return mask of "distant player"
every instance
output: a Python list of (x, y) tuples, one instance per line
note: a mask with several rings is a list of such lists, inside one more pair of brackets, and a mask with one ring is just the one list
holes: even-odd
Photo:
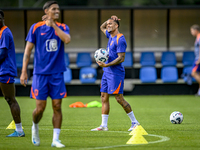
[(195, 60), (193, 65), (193, 69), (191, 75), (195, 78), (199, 85), (199, 88), (197, 93), (196, 96), (200, 96), (200, 73), (199, 75), (200, 69), (200, 29), (199, 25), (195, 25), (197, 24), (193, 25), (192, 25), (190, 29), (192, 35), (196, 37), (195, 44), (194, 43), (195, 48), (194, 50), (195, 56)]
[(59, 137), (61, 128), (62, 118), (62, 113), (61, 108), (62, 98), (65, 98), (67, 95), (63, 75), (63, 73), (66, 69), (64, 58), (64, 43), (69, 43), (71, 39), (69, 32), (69, 27), (65, 24), (56, 22), (59, 18), (60, 11), (58, 3), (55, 1), (49, 1), (44, 4), (43, 9), (46, 15), (47, 16), (43, 17), (44, 21), (39, 22), (32, 25), (27, 36), (26, 41), (27, 41), (24, 54), (22, 72), (20, 79), (22, 85), (26, 86), (27, 78), (27, 68), (30, 57), (31, 51), (35, 45), (34, 61), (34, 65), (33, 80), (32, 84), (30, 97), (36, 100), (36, 107), (33, 113), (32, 138), (32, 143), (37, 146), (40, 146), (39, 129), (38, 124), (42, 117), (46, 106), (46, 100), (49, 95), (52, 100), (53, 114), (53, 118), (52, 120), (54, 129), (53, 130), (53, 140), (51, 146), (60, 148), (65, 146), (60, 142)]
[(4, 97), (8, 104), (10, 108), (13, 119), (15, 122), (16, 128), (15, 132), (7, 136), (8, 137), (23, 137), (26, 135), (25, 134), (22, 128), (20, 113), (20, 108), (15, 98), (15, 92), (14, 77), (18, 76), (17, 75), (17, 71), (15, 53), (15, 47), (14, 43), (13, 36), (10, 30), (4, 23), (4, 14), (2, 10), (0, 10), (0, 87)]
[(110, 94), (114, 95), (117, 101), (123, 108), (129, 117), (132, 123), (131, 128), (127, 131), (132, 131), (139, 123), (136, 119), (129, 103), (124, 99), (123, 94), (123, 88), (124, 84), (125, 72), (123, 65), (122, 67), (122, 62), (124, 61), (126, 49), (127, 47), (126, 41), (124, 35), (120, 33), (118, 29), (119, 27), (119, 20), (117, 16), (111, 16), (111, 18), (106, 21), (102, 24), (100, 28), (102, 32), (106, 35), (107, 38), (109, 38), (108, 42), (107, 49), (109, 52), (109, 58), (106, 64), (102, 62), (97, 62), (100, 67), (103, 67), (104, 72), (102, 77), (101, 84), (101, 88), (102, 112), (102, 122), (100, 126), (96, 128), (91, 130), (92, 131), (107, 131), (108, 129), (107, 125), (109, 114), (110, 109), (109, 98)]

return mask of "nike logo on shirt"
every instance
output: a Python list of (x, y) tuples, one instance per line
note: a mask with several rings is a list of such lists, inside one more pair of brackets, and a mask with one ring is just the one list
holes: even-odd
[(41, 33), (41, 35), (45, 35), (47, 33)]

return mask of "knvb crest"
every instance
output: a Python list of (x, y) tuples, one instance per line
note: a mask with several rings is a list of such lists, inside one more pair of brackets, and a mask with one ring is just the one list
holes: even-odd
[(57, 40), (55, 39), (50, 39), (46, 41), (46, 50), (49, 52), (57, 51), (58, 49)]

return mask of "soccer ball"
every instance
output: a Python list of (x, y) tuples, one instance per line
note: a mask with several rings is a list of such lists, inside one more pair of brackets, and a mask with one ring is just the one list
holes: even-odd
[(107, 50), (103, 48), (99, 48), (101, 49), (96, 50), (94, 56), (95, 60), (98, 62), (98, 61), (105, 62), (108, 60), (109, 54)]
[(172, 113), (171, 112), (170, 119), (171, 123), (176, 124), (181, 124), (183, 120), (183, 116), (181, 112), (177, 111), (176, 111)]

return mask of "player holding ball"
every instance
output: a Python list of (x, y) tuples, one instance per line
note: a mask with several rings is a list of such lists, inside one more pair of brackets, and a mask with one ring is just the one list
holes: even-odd
[(119, 32), (119, 21), (120, 19), (116, 16), (111, 16), (111, 18), (106, 21), (102, 24), (100, 28), (101, 30), (106, 36), (108, 38), (107, 51), (109, 51), (109, 57), (107, 62), (106, 63), (98, 61), (98, 65), (103, 68), (104, 71), (101, 82), (101, 86), (100, 93), (101, 91), (102, 109), (102, 122), (100, 126), (96, 128), (91, 130), (92, 131), (108, 131), (107, 122), (108, 122), (109, 112), (110, 110), (109, 97), (111, 94), (115, 96), (115, 98), (117, 101), (123, 108), (129, 117), (132, 123), (131, 128), (127, 131), (132, 131), (139, 123), (136, 119), (129, 103), (124, 99), (123, 94), (123, 90), (125, 74), (125, 70), (122, 64), (125, 58), (125, 54), (127, 46), (126, 41), (124, 35)]

